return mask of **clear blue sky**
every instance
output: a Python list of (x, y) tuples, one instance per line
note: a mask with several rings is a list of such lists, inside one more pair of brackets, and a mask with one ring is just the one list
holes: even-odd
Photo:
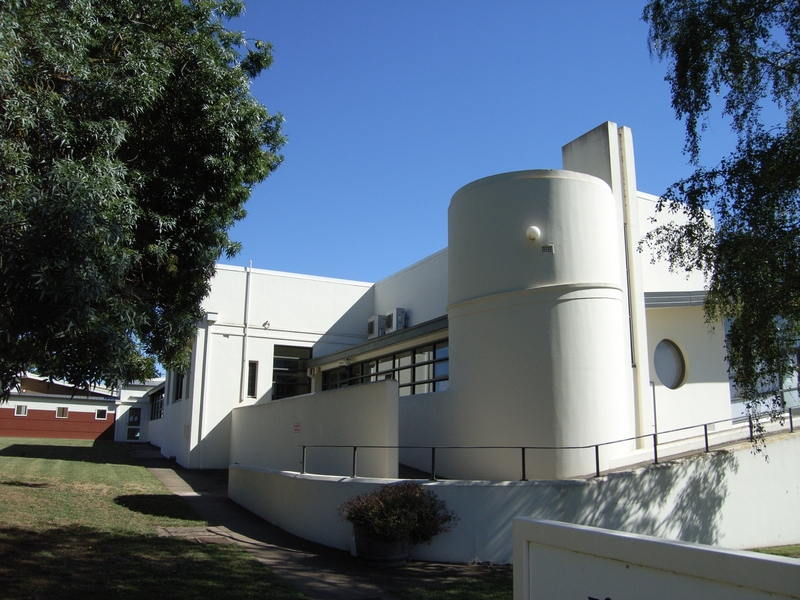
[(274, 44), (274, 65), (253, 84), (252, 93), (271, 110), (285, 116), (285, 162), (255, 190), (247, 206), (248, 216), (233, 229), (230, 237), (243, 243), (243, 251), (229, 263), (266, 269), (375, 282), (447, 246), (447, 208), (454, 191), (477, 178), (514, 170), (561, 167), (560, 146), (607, 120), (633, 128), (639, 190), (659, 194), (689, 171), (683, 149), (683, 124), (675, 120), (664, 75), (667, 67), (648, 55), (646, 24), (640, 20), (644, 0), (529, 0), (525, 1), (413, 0), (248, 0), (246, 15), (229, 26)]

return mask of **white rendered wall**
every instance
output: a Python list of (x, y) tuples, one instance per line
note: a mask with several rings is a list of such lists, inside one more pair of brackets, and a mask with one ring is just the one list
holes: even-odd
[[(641, 255), (642, 270), (645, 292), (684, 291), (701, 291), (706, 289), (706, 284), (702, 273), (697, 272), (687, 273), (683, 271), (670, 272), (670, 264), (664, 260), (654, 260), (654, 254), (650, 248), (643, 245)], [(649, 194), (638, 192), (639, 226), (642, 237), (660, 225), (670, 222), (681, 224), (686, 223), (686, 217), (680, 213), (671, 213), (667, 211), (657, 213), (655, 208), (659, 197)]]
[[(451, 445), (576, 446), (629, 437), (633, 434), (626, 371), (631, 361), (624, 342), (628, 329), (619, 255), (621, 240), (615, 218), (614, 199), (607, 184), (593, 176), (563, 171), (523, 171), (486, 178), (469, 184), (454, 194), (449, 210), (450, 394), (457, 399), (457, 408), (440, 430)], [(567, 451), (536, 459), (530, 466), (531, 477), (569, 477), (594, 471), (594, 454)], [(461, 464), (442, 465), (446, 477), (506, 479), (515, 477), (504, 470), (503, 460), (468, 459)], [(533, 242), (525, 235), (531, 225), (539, 228), (542, 236)], [(543, 253), (543, 245), (553, 245), (554, 253)]]
[(406, 308), (409, 326), (419, 324), (445, 315), (448, 302), (448, 287), (447, 283), (448, 257), (447, 249), (444, 249), (375, 284), (374, 289), (374, 314), (387, 314), (395, 308)]
[[(185, 383), (188, 388), (182, 401), (174, 402), (174, 383), (168, 377), (165, 399), (165, 415), (155, 434), (164, 456), (175, 456), (178, 463), (188, 468), (226, 468), (230, 463), (230, 424), (233, 407), (271, 401), (274, 345), (312, 347), (315, 355), (337, 350), (366, 339), (365, 331), (361, 331), (372, 309), (372, 284), (219, 265), (203, 308), (214, 317), (200, 324), (193, 351), (191, 371)], [(257, 392), (255, 397), (247, 397), (244, 378), (250, 361), (258, 362)]]
[[(454, 481), (424, 482), (461, 518), (454, 530), (412, 550), (413, 559), (465, 563), (476, 561), (504, 564), (512, 561), (512, 520), (521, 516), (566, 522), (737, 549), (800, 543), (800, 520), (793, 517), (800, 495), (800, 471), (796, 467), (796, 458), (800, 452), (800, 434), (782, 434), (768, 440), (769, 463), (746, 443), (730, 451), (697, 456), (630, 472), (617, 473), (594, 479), (520, 482)], [(229, 498), (268, 521), (300, 537), (342, 549), (349, 548), (351, 528), (337, 516), (336, 507), (345, 499), (391, 481), (310, 475), (233, 465), (230, 470)]]
[(618, 127), (615, 123), (605, 122), (562, 147), (562, 161), (564, 169), (594, 176), (607, 183), (614, 197), (613, 210), (618, 228), (616, 251), (618, 264), (622, 270), (622, 293), (625, 300), (623, 308), (627, 329), (622, 341), (629, 359), (625, 369), (626, 392), (631, 401), (628, 408), (628, 418), (631, 429), (637, 435), (643, 434), (646, 406), (642, 401), (647, 391), (647, 350), (646, 345), (644, 289), (640, 264), (640, 256), (636, 249), (639, 239), (638, 204), (635, 197), (637, 188), (632, 133), (628, 127)]
[[(398, 466), (398, 407), (398, 383), (392, 379), (340, 390), (335, 390), (283, 399), (264, 404), (236, 408), (233, 412), (232, 427), (231, 462), (249, 466), (283, 470), (301, 471), (303, 444), (381, 446), (392, 446), (391, 450), (363, 448), (358, 452), (357, 475), (368, 477), (396, 477)], [(306, 457), (308, 472), (346, 476), (352, 474), (352, 447), (337, 449), (308, 449)]]
[[(710, 329), (705, 320), (702, 305), (672, 308), (655, 308), (647, 310), (648, 346), (650, 350), (650, 376), (655, 388), (658, 429), (663, 431), (727, 419), (731, 416), (729, 388), (725, 356), (724, 333), (721, 328), (716, 330)], [(686, 376), (684, 384), (676, 389), (671, 389), (662, 384), (657, 375), (653, 362), (655, 347), (664, 339), (671, 340), (681, 351), (686, 361)], [(698, 432), (684, 432), (676, 437), (684, 437)], [(660, 441), (667, 441), (671, 436), (659, 436)], [(724, 428), (723, 424), (715, 427)]]
[(651, 600), (666, 600), (676, 598), (702, 598), (706, 600), (743, 600), (800, 598), (800, 561), (751, 552), (724, 550), (703, 545), (663, 540), (651, 537), (543, 520), (517, 519), (514, 523), (514, 599), (519, 600), (549, 600), (555, 598), (647, 598)]

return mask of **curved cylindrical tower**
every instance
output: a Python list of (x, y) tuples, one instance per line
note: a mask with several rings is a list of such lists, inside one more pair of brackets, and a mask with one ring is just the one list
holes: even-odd
[[(449, 210), (449, 288), (450, 386), (457, 408), (452, 417), (450, 442), (469, 445), (582, 446), (631, 436), (625, 373), (631, 359), (625, 350), (624, 267), (619, 261), (621, 239), (612, 193), (606, 182), (592, 176), (566, 171), (549, 170), (512, 172), (485, 178), (464, 186), (453, 195)], [(560, 478), (594, 472), (595, 455), (592, 450), (527, 451), (528, 477)], [(468, 477), (494, 477), (509, 459), (474, 452), (463, 464), (470, 463)], [(518, 460), (514, 460), (505, 477), (519, 476)], [(615, 449), (601, 449), (601, 460), (605, 465)]]

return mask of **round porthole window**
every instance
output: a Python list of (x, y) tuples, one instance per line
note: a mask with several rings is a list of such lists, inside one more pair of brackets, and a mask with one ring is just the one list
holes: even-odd
[(683, 354), (674, 342), (664, 339), (656, 346), (654, 358), (654, 365), (657, 376), (661, 383), (668, 388), (675, 389), (679, 388), (684, 382), (686, 371), (686, 364)]

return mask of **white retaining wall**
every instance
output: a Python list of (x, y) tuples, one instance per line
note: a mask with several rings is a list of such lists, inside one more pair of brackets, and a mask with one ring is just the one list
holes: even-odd
[(800, 561), (786, 558), (748, 552), (726, 550), (695, 544), (663, 540), (651, 537), (556, 522), (517, 518), (514, 523), (514, 600), (549, 600), (555, 598), (613, 598), (619, 600), (642, 598), (665, 600), (677, 598), (702, 598), (706, 600), (755, 600), (800, 598)]
[(368, 384), (283, 399), (261, 404), (235, 408), (232, 412), (231, 459), (233, 463), (263, 468), (301, 472), (302, 444), (331, 445), (349, 445), (342, 449), (312, 448), (307, 449), (307, 471), (332, 475), (351, 475), (353, 459), (352, 445), (369, 446), (392, 446), (392, 449), (362, 448), (358, 453), (357, 473), (361, 476), (389, 478), (397, 477), (398, 463), (398, 383), (393, 379)]
[[(455, 529), (434, 539), (431, 545), (418, 546), (412, 551), (413, 558), (460, 563), (475, 561), (512, 562), (512, 519), (523, 516), (586, 525), (730, 548), (748, 548), (800, 542), (800, 520), (795, 517), (800, 491), (800, 469), (796, 468), (800, 450), (800, 434), (783, 434), (770, 438), (768, 445), (769, 461), (753, 453), (748, 443), (741, 444), (734, 450), (703, 455), (633, 471), (584, 480), (513, 482), (463, 481), (441, 481), (426, 483), (461, 518)], [(335, 508), (345, 499), (389, 481), (382, 479), (369, 479), (307, 475), (238, 464), (230, 467), (229, 496), (236, 502), (274, 524), (301, 537), (342, 549), (350, 548), (351, 526), (339, 519)]]

